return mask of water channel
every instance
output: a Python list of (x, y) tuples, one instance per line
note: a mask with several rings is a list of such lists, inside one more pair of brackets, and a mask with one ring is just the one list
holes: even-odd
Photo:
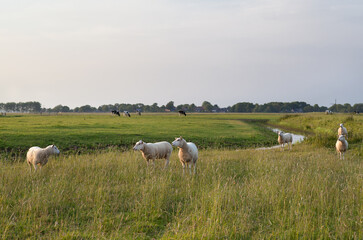
[[(295, 144), (303, 141), (305, 137), (305, 136), (292, 133), (290, 134), (292, 134), (292, 138), (293, 138), (292, 144)], [(276, 146), (268, 147), (264, 147), (258, 148), (255, 150), (261, 150), (272, 149), (281, 147), (281, 145), (274, 145)], [(275, 128), (269, 128), (269, 129), (277, 134), (277, 133), (282, 130)], [(278, 136), (276, 134), (276, 142)], [(286, 144), (285, 147), (287, 147)]]

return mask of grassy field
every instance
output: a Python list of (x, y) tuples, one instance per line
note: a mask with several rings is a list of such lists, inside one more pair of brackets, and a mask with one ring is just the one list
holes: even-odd
[(130, 118), (113, 116), (109, 114), (93, 114), (49, 115), (12, 115), (5, 117), (0, 117), (0, 151), (7, 152), (23, 153), (31, 146), (38, 146), (43, 147), (54, 143), (63, 151), (77, 151), (106, 148), (110, 146), (115, 146), (125, 149), (130, 149), (137, 141), (141, 139), (147, 142), (164, 141), (172, 141), (177, 137), (182, 136), (193, 141), (201, 148), (245, 148), (254, 146), (271, 145), (276, 142), (276, 135), (260, 125), (261, 122), (278, 118), (278, 115), (268, 114), (253, 115), (241, 114), (190, 114), (186, 117), (180, 117), (176, 114), (144, 114), (140, 116), (134, 115)]
[[(21, 154), (0, 156), (0, 239), (363, 239), (363, 183), (362, 144), (362, 118), (354, 116), (352, 121), (349, 115), (338, 115), (332, 119), (328, 116), (313, 114), (296, 115), (260, 114), (196, 114), (186, 118), (170, 115), (150, 115), (130, 118), (118, 118), (105, 115), (86, 115), (42, 116), (29, 115), (0, 118), (1, 143), (4, 149), (15, 152), (32, 144), (38, 133), (43, 133), (38, 145), (43, 145), (52, 138), (63, 146), (70, 140), (69, 149), (78, 144), (85, 148), (90, 147), (100, 151), (85, 151), (81, 154), (73, 154), (71, 150), (65, 151), (58, 157), (52, 157), (47, 165), (39, 172), (31, 173)], [(173, 138), (180, 135), (189, 136), (203, 146), (200, 152), (196, 175), (183, 174), (177, 155), (177, 150), (173, 152), (169, 169), (163, 170), (163, 160), (157, 161), (155, 168), (147, 166), (140, 153), (128, 150), (141, 137), (146, 141)], [(251, 147), (276, 143), (276, 134), (269, 135), (260, 123), (282, 126), (286, 130), (293, 129), (310, 135), (306, 143), (294, 145), (292, 151), (244, 149), (247, 145)], [(344, 123), (351, 135), (351, 146), (344, 161), (339, 160), (332, 145), (319, 141), (321, 131), (334, 135), (340, 122)], [(103, 137), (95, 136), (92, 132), (104, 133)], [(102, 139), (109, 144), (98, 144)], [(316, 130), (317, 126), (325, 130)], [(119, 146), (130, 146), (123, 149)]]
[(183, 174), (175, 152), (172, 157), (169, 170), (162, 170), (163, 162), (158, 160), (155, 168), (148, 168), (139, 153), (111, 151), (100, 154), (63, 155), (56, 159), (52, 159), (42, 171), (35, 174), (29, 172), (28, 167), (22, 160), (16, 163), (2, 162), (0, 166), (0, 239), (203, 239), (299, 239), (362, 239), (363, 194), (362, 159), (353, 154), (348, 154), (345, 161), (339, 161), (334, 153), (324, 148), (313, 149), (309, 146), (301, 144), (290, 152), (277, 150), (260, 151), (256, 150), (205, 150), (201, 151), (196, 175)]
[(363, 115), (339, 114), (329, 115), (313, 113), (314, 114), (296, 114), (284, 115), (279, 119), (274, 119), (270, 121), (271, 124), (275, 124), (284, 129), (288, 129), (301, 132), (308, 136), (307, 142), (317, 146), (321, 146), (329, 148), (334, 147), (337, 140), (337, 131), (341, 122), (348, 129), (348, 136), (349, 148), (351, 148), (360, 151), (360, 154), (363, 155)]

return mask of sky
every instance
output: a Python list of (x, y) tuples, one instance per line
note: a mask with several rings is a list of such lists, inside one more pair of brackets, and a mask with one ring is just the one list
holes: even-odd
[(189, 103), (201, 105), (204, 100), (222, 107), (227, 107), (239, 102), (265, 103), (276, 101), (286, 102), (299, 101), (331, 107), (335, 103), (363, 103), (363, 0), (222, 0), (104, 0), (64, 0), (60, 1), (32, 0), (23, 1), (1, 0), (0, 5), (0, 102), (16, 102), (39, 101), (43, 107), (51, 108), (59, 104), (68, 106), (72, 108), (88, 104), (95, 107), (105, 104), (126, 103), (138, 103), (163, 105), (173, 100), (175, 105)]

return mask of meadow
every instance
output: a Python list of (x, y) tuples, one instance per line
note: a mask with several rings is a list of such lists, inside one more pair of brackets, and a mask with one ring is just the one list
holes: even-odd
[(175, 137), (184, 136), (187, 140), (192, 139), (201, 148), (245, 148), (249, 147), (275, 144), (276, 139), (274, 134), (260, 124), (279, 117), (275, 114), (262, 114), (253, 116), (245, 114), (188, 114), (188, 117), (181, 117), (174, 113), (172, 114), (143, 114), (142, 116), (134, 115), (130, 118), (114, 116), (110, 114), (74, 114), (52, 115), (31, 115), (27, 114), (19, 115), (9, 115), (5, 117), (0, 117), (0, 149), (3, 153), (24, 154), (30, 146), (37, 146), (44, 147), (50, 144), (54, 144), (61, 148), (63, 152), (82, 152), (103, 149), (110, 147), (118, 147), (126, 150), (131, 148), (137, 141), (142, 140), (147, 142), (164, 141), (173, 141)]
[[(310, 140), (301, 144), (294, 145), (291, 151), (277, 149), (257, 150), (253, 148), (264, 144), (252, 142), (254, 134), (264, 136), (263, 124), (277, 125), (307, 133), (313, 139), (317, 136), (314, 132), (315, 122), (326, 123), (326, 132), (331, 125), (333, 135), (340, 122), (351, 116), (339, 114), (335, 120), (323, 115), (308, 115), (288, 116), (276, 114), (202, 114), (193, 116), (188, 119), (166, 114), (154, 116), (150, 114), (138, 118), (120, 119), (100, 115), (52, 116), (45, 117), (56, 125), (72, 127), (69, 122), (73, 117), (75, 125), (81, 125), (79, 118), (84, 118), (87, 127), (75, 130), (80, 134), (87, 133), (83, 138), (76, 136), (72, 141), (82, 141), (83, 146), (95, 146), (94, 150), (75, 154), (69, 150), (56, 157), (52, 157), (47, 165), (37, 173), (31, 172), (21, 155), (4, 155), (0, 161), (0, 239), (7, 239), (300, 239), (363, 239), (363, 171), (361, 146), (356, 138), (362, 140), (361, 130), (362, 118), (354, 116), (350, 123), (344, 123), (352, 135), (353, 144), (344, 161), (338, 159), (333, 146), (324, 146), (318, 140)], [(111, 126), (138, 126), (144, 138), (152, 140), (168, 133), (158, 133), (170, 126), (170, 142), (177, 135), (194, 136), (202, 145), (195, 175), (183, 174), (175, 149), (168, 169), (163, 171), (163, 160), (157, 161), (155, 168), (147, 167), (139, 152), (129, 150), (141, 136), (132, 136), (120, 144), (119, 134), (106, 148), (93, 145), (94, 138), (87, 137), (91, 129), (103, 129), (98, 124), (109, 117), (104, 131), (113, 133)], [(8, 133), (27, 130), (32, 133), (37, 126), (32, 119), (42, 116), (25, 116), (6, 119), (12, 127), (7, 129)], [(66, 128), (58, 129), (54, 125), (50, 134), (42, 123), (45, 139), (52, 136), (63, 144), (72, 136)], [(225, 143), (232, 135), (243, 143)], [(12, 149), (23, 148), (19, 137)], [(12, 123), (11, 119), (23, 119), (22, 124)], [(123, 127), (120, 135), (132, 130), (128, 127)], [(128, 141), (132, 145), (128, 148), (119, 147)], [(273, 133), (272, 138), (275, 145), (277, 136)], [(7, 142), (6, 148), (10, 151), (12, 145)], [(5, 135), (1, 124), (2, 142)], [(7, 139), (17, 139), (15, 133)], [(138, 121), (143, 124), (135, 124), (130, 121)], [(306, 130), (307, 122), (312, 126)], [(56, 119), (64, 123), (54, 123)], [(193, 123), (202, 129), (194, 128)], [(316, 122), (307, 120), (316, 118)], [(35, 126), (29, 127), (31, 121)], [(5, 118), (0, 118), (2, 124)]]

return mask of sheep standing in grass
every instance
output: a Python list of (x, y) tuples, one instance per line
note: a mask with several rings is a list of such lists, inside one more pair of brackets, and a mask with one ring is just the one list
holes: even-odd
[(31, 170), (31, 165), (33, 165), (36, 172), (38, 166), (38, 164), (40, 168), (45, 165), (48, 161), (49, 156), (52, 155), (59, 154), (60, 152), (58, 148), (54, 145), (50, 145), (45, 148), (41, 148), (36, 146), (29, 149), (27, 153), (27, 162)]
[(348, 138), (348, 134), (347, 130), (343, 125), (343, 123), (341, 123), (339, 128), (338, 129), (338, 138), (340, 135), (344, 135), (347, 139)]
[(287, 143), (289, 147), (289, 151), (292, 147), (292, 143), (293, 139), (292, 134), (288, 133), (285, 133), (281, 131), (279, 131), (278, 134), (278, 141), (280, 145), (281, 143), (281, 148), (284, 149), (284, 144)]
[(340, 156), (340, 159), (342, 159), (342, 157), (344, 161), (344, 154), (347, 151), (348, 147), (348, 143), (345, 138), (344, 135), (340, 135), (336, 143), (336, 149)]
[(196, 164), (198, 157), (198, 150), (195, 144), (191, 142), (186, 142), (186, 140), (181, 137), (174, 139), (176, 140), (172, 142), (172, 145), (178, 147), (179, 151), (178, 155), (183, 167), (183, 174), (185, 171), (185, 165), (189, 166), (189, 171), (191, 174), (191, 164), (193, 165), (194, 169), (194, 174), (196, 171)]
[(165, 158), (166, 159), (165, 166), (164, 168), (168, 167), (169, 163), (169, 160), (173, 149), (170, 143), (165, 141), (161, 142), (151, 143), (146, 143), (141, 140), (133, 147), (133, 150), (140, 150), (144, 159), (147, 161), (147, 165), (149, 165), (149, 160), (153, 160), (153, 165), (155, 165), (154, 160), (157, 159), (161, 159)]

